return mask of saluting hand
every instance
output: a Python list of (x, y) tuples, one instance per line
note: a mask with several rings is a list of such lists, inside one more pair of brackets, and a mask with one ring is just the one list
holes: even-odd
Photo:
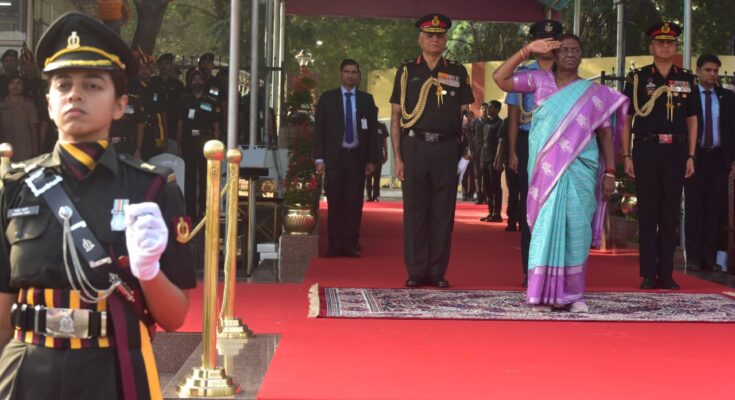
[(533, 53), (544, 54), (559, 48), (562, 43), (551, 38), (546, 38), (533, 41), (526, 46), (526, 49)]

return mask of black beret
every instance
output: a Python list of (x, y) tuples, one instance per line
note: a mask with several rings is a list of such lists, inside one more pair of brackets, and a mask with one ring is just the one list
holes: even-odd
[(18, 58), (18, 51), (13, 49), (9, 49), (5, 51), (0, 58), (0, 59), (4, 60), (7, 56), (12, 56), (16, 58)]
[(431, 33), (443, 33), (447, 31), (452, 26), (452, 22), (450, 18), (444, 15), (440, 14), (429, 14), (419, 19), (415, 23), (415, 27), (424, 32)]
[(135, 76), (138, 72), (138, 63), (132, 52), (125, 42), (114, 32), (100, 22), (86, 15), (76, 12), (69, 12), (61, 16), (51, 24), (41, 37), (36, 48), (36, 58), (38, 67), (46, 73), (64, 69), (88, 69), (114, 71), (122, 71), (128, 76)]
[(678, 36), (682, 33), (682, 28), (675, 23), (665, 22), (659, 22), (651, 26), (650, 26), (646, 32), (648, 36), (652, 39), (659, 40), (677, 40)]
[(200, 62), (201, 62), (205, 60), (212, 61), (214, 61), (214, 54), (210, 52), (201, 54), (197, 61)]
[(562, 24), (558, 21), (552, 20), (543, 20), (534, 23), (530, 26), (529, 30), (529, 34), (535, 39), (556, 38), (563, 33), (563, 28)]
[(169, 53), (165, 53), (158, 56), (157, 61), (157, 63), (164, 62), (169, 62), (173, 63), (175, 58), (173, 54)]

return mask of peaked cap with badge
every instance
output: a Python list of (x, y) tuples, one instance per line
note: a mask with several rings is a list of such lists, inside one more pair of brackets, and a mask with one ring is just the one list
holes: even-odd
[(555, 39), (563, 33), (563, 28), (562, 24), (558, 21), (552, 20), (547, 19), (536, 22), (531, 25), (529, 29), (529, 35), (535, 39), (540, 39), (551, 38)]
[(658, 22), (648, 28), (646, 32), (649, 37), (654, 40), (677, 40), (679, 35), (682, 33), (682, 28), (678, 25), (674, 23), (668, 22)]
[(448, 17), (444, 15), (440, 14), (428, 14), (419, 19), (415, 23), (415, 27), (423, 32), (430, 33), (445, 33), (452, 25), (452, 20)]
[(36, 48), (36, 58), (39, 69), (46, 73), (52, 72), (64, 69), (89, 69), (111, 71), (122, 71), (129, 77), (138, 75), (138, 63), (131, 50), (121, 37), (100, 22), (86, 15), (76, 12), (69, 12), (61, 16), (53, 22), (41, 37)]

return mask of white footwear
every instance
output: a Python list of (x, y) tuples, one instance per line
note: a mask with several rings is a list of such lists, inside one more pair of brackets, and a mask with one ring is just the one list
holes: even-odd
[(546, 305), (534, 305), (533, 304), (532, 309), (534, 312), (551, 312), (552, 310), (550, 306)]
[(580, 301), (573, 302), (571, 306), (570, 311), (574, 313), (587, 313), (589, 312), (589, 308), (585, 302), (580, 300)]

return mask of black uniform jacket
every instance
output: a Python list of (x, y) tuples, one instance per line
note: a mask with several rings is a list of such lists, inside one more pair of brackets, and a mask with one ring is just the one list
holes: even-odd
[[(125, 232), (113, 230), (111, 224), (113, 207), (115, 199), (127, 199), (130, 204), (152, 201), (159, 205), (169, 231), (168, 245), (160, 260), (162, 272), (176, 285), (183, 289), (196, 287), (196, 281), (189, 246), (178, 243), (175, 238), (178, 218), (186, 215), (182, 196), (170, 169), (143, 163), (128, 155), (118, 153), (109, 145), (92, 171), (84, 180), (78, 181), (66, 173), (58, 154), (58, 147), (52, 152), (20, 164), (5, 174), (0, 192), (0, 224), (4, 233), (0, 243), (0, 292), (14, 293), (21, 288), (40, 288), (71, 289), (64, 267), (62, 247), (62, 236), (63, 228), (43, 199), (35, 196), (24, 181), (28, 174), (24, 167), (35, 164), (52, 170), (63, 177), (63, 188), (101, 244), (105, 247), (112, 259), (117, 261), (128, 254), (125, 239)], [(87, 275), (102, 288), (109, 284), (107, 275), (97, 274), (82, 260)], [(123, 265), (117, 267), (122, 278), (134, 279), (127, 268)], [(17, 211), (25, 208), (30, 212), (23, 213)]]

